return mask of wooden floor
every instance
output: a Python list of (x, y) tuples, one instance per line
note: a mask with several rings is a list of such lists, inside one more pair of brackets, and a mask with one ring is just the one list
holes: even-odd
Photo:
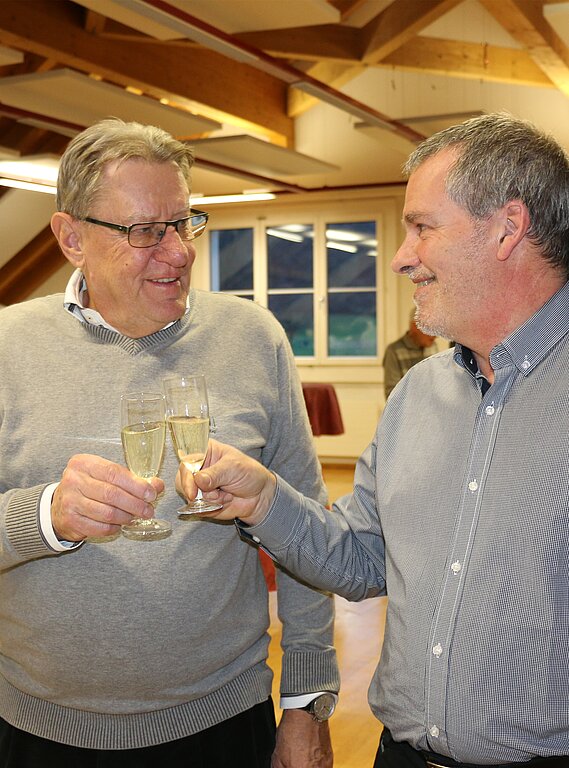
[[(335, 641), (339, 662), (341, 678), (341, 689), (338, 709), (330, 721), (336, 768), (371, 768), (376, 753), (381, 726), (371, 712), (367, 700), (367, 690), (378, 660), (382, 642), (387, 598), (376, 598), (357, 603), (351, 603), (336, 595), (335, 599), (336, 611)], [(280, 624), (276, 616), (276, 603), (275, 594), (271, 592), (271, 642), (269, 654), (269, 661), (275, 673), (273, 688), (273, 699), (278, 707), (280, 672)], [(331, 501), (350, 491), (353, 477), (353, 468), (325, 467), (324, 473)]]

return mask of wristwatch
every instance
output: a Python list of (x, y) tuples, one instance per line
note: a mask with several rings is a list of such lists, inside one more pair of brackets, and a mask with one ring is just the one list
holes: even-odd
[(301, 708), (310, 713), (316, 722), (325, 722), (331, 717), (335, 710), (336, 706), (336, 697), (334, 693), (326, 692), (319, 695), (304, 707)]

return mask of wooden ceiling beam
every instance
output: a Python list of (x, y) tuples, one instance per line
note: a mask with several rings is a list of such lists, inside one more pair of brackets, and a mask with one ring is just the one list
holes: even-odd
[[(479, 78), (483, 80), (531, 86), (555, 86), (526, 50), (481, 44), (421, 36), (416, 36), (383, 58), (376, 66), (386, 65), (398, 69), (428, 72), (462, 78)], [(273, 56), (309, 62), (317, 61), (321, 63), (320, 72), (327, 70), (329, 74), (327, 78), (320, 77), (327, 82), (339, 81), (347, 63), (353, 68), (359, 65), (355, 57), (355, 44), (352, 36), (351, 49), (343, 43), (337, 47), (319, 31), (316, 40), (311, 39), (308, 29), (298, 30), (294, 29), (289, 36), (282, 31), (266, 33), (262, 32), (241, 35), (240, 38), (265, 50)], [(360, 64), (360, 72), (364, 69)]]
[(48, 226), (10, 260), (0, 268), (0, 303), (7, 305), (22, 301), (27, 298), (66, 263), (66, 259), (62, 254), (49, 226)]
[(358, 63), (360, 45), (359, 38), (360, 30), (346, 26), (329, 24), (325, 25), (258, 31), (234, 35), (241, 41), (277, 57), (289, 59), (300, 59), (308, 61), (319, 61), (323, 59), (331, 59), (337, 62), (343, 62), (350, 64)]
[[(405, 43), (413, 39), (420, 31), (463, 1), (461, 0), (395, 0), (358, 32), (358, 64), (354, 66), (336, 66), (331, 70), (329, 62), (319, 62), (307, 70), (308, 74), (335, 88), (340, 88), (362, 72), (363, 67), (376, 64)], [(295, 117), (303, 113), (317, 103), (315, 99), (291, 88), (288, 100), (288, 114)]]
[(366, 64), (373, 64), (379, 62), (402, 45), (412, 39), (422, 30), (461, 3), (463, 0), (395, 0), (367, 24), (360, 32), (361, 60)]
[(398, 69), (462, 78), (478, 79), (482, 81), (507, 83), (517, 85), (547, 87), (555, 87), (554, 84), (525, 50), (424, 37), (417, 37), (383, 59), (380, 64)]
[(560, 91), (569, 97), (569, 49), (544, 17), (543, 12), (544, 3), (539, 0), (500, 0), (499, 4), (492, 0), (479, 0), (482, 4), (515, 40), (524, 46), (530, 56)]
[(230, 61), (216, 52), (194, 47), (170, 46), (166, 43), (153, 47), (151, 56), (145, 43), (134, 40), (120, 41), (87, 32), (84, 28), (84, 14), (78, 13), (78, 8), (65, 0), (58, 0), (55, 14), (52, 0), (1, 0), (0, 5), (0, 43), (58, 61), (62, 65), (88, 73), (95, 73), (107, 80), (122, 86), (133, 86), (150, 95), (157, 97), (178, 97), (209, 107), (217, 112), (257, 126), (262, 131), (275, 133), (290, 141), (293, 136), (293, 122), (286, 112), (287, 86), (278, 79), (240, 62)]

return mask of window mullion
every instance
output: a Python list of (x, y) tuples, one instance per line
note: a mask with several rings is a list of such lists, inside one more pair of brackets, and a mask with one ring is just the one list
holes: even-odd
[(315, 359), (318, 364), (325, 362), (327, 357), (328, 314), (327, 309), (328, 304), (327, 291), (326, 239), (324, 217), (318, 216), (314, 224), (315, 241), (314, 246), (315, 255), (314, 276), (314, 311), (315, 333)]

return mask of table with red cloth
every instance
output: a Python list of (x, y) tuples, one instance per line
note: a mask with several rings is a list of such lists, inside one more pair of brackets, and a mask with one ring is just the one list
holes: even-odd
[(313, 435), (317, 436), (324, 435), (336, 435), (343, 434), (344, 428), (338, 400), (335, 389), (330, 383), (302, 383), (302, 389)]
[[(303, 383), (302, 388), (313, 436), (328, 435), (338, 435), (344, 432), (342, 417), (335, 389), (332, 384), (322, 383)], [(275, 578), (274, 565), (270, 557), (261, 550), (259, 550), (261, 562), (269, 590), (275, 590)]]

